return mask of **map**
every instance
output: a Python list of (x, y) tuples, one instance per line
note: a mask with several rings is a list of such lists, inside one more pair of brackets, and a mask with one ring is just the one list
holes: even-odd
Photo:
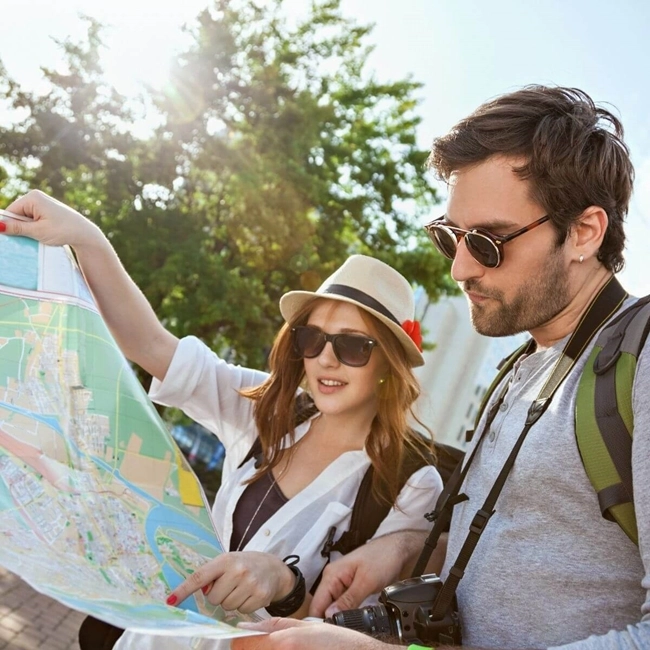
[(201, 486), (107, 329), (68, 247), (46, 247), (31, 239), (0, 235), (0, 563), (39, 591), (67, 605), (118, 626), (152, 633), (220, 638), (251, 633), (233, 627), (244, 617), (209, 604), (200, 591), (177, 608), (165, 605), (166, 595), (197, 567), (222, 551)]

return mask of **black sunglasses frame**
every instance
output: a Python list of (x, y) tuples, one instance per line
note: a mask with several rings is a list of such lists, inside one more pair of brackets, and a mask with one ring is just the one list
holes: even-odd
[[(424, 228), (435, 247), (441, 254), (451, 260), (455, 258), (461, 238), (465, 240), (468, 251), (477, 262), (487, 268), (496, 268), (500, 266), (504, 258), (503, 245), (508, 242), (543, 224), (551, 218), (548, 214), (506, 236), (496, 235), (482, 228), (464, 229), (452, 225), (445, 221), (446, 214), (425, 225)], [(471, 237), (478, 237), (489, 242), (496, 254), (496, 263), (490, 263), (481, 252), (479, 247), (472, 243)], [(440, 230), (450, 238), (450, 242), (454, 242), (454, 250), (452, 255), (438, 237)]]
[[(347, 333), (329, 334), (313, 326), (304, 325), (291, 328), (294, 351), (298, 354), (300, 358), (314, 358), (320, 355), (329, 341), (332, 345), (333, 351), (338, 361), (344, 365), (352, 367), (362, 367), (368, 364), (370, 360), (372, 352), (379, 344), (377, 340), (364, 335)], [(363, 342), (363, 345), (370, 345), (367, 357), (364, 352), (360, 351), (364, 358), (359, 362), (350, 362), (350, 359), (342, 358), (346, 355), (339, 348), (339, 341), (343, 341), (346, 339), (354, 339)], [(314, 332), (320, 335), (321, 341), (317, 350), (312, 354), (306, 355), (305, 350), (301, 350), (298, 342), (301, 331), (307, 331)]]

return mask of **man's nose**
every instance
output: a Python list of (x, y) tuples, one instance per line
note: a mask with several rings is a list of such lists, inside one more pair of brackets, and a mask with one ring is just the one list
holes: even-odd
[(463, 236), (458, 243), (456, 253), (451, 268), (451, 275), (454, 280), (459, 283), (472, 279), (482, 277), (486, 271), (486, 267), (482, 266), (471, 254), (468, 250)]

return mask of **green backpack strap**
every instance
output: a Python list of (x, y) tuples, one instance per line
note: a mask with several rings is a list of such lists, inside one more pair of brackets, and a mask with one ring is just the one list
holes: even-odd
[(476, 429), (477, 429), (483, 413), (492, 395), (503, 379), (512, 368), (517, 360), (522, 356), (530, 352), (534, 346), (534, 342), (532, 338), (525, 342), (513, 352), (501, 360), (497, 367), (498, 372), (483, 396), (474, 422), (474, 428), (466, 432), (466, 442), (470, 442)]
[(616, 521), (629, 538), (638, 546), (638, 533), (634, 508), (631, 460), (633, 432), (632, 392), (638, 357), (646, 341), (650, 327), (650, 296), (646, 296), (629, 307), (601, 332), (588, 359), (579, 384), (576, 402), (575, 419), (576, 440), (587, 475), (597, 494), (602, 515), (609, 520)]

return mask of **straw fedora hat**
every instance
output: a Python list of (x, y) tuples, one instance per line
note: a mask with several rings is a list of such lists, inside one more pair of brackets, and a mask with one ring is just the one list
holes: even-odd
[(295, 314), (307, 302), (319, 297), (350, 303), (366, 311), (383, 323), (394, 333), (405, 350), (412, 367), (424, 365), (424, 361), (420, 347), (419, 325), (415, 320), (414, 313), (415, 309), (413, 291), (408, 281), (398, 272), (388, 265), (376, 259), (362, 255), (352, 255), (314, 292), (304, 291), (292, 291), (283, 295), (280, 300), (280, 311), (286, 321), (290, 322)]

